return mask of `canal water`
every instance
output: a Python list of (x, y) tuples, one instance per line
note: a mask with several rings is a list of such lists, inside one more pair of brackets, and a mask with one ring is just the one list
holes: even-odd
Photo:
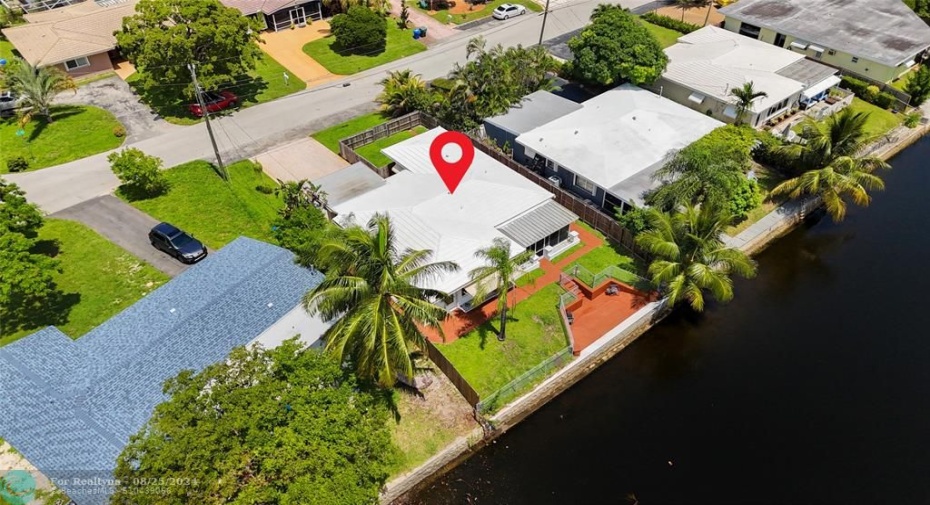
[(930, 138), (925, 138), (892, 160), (894, 169), (883, 174), (888, 188), (866, 209), (852, 209), (844, 222), (835, 225), (829, 218), (812, 221), (776, 243), (759, 256), (759, 277), (736, 283), (736, 299), (729, 304), (711, 306), (703, 316), (674, 314), (605, 365), (413, 499), (415, 504), (644, 504), (930, 504), (930, 261), (930, 169)]

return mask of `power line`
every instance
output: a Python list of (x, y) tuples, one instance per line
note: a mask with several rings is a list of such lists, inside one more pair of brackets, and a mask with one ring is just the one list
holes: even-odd
[(190, 71), (195, 89), (196, 96), (201, 108), (201, 111), (205, 120), (206, 126), (211, 142), (217, 161), (219, 167), (224, 178), (228, 182), (229, 180), (229, 175), (224, 165), (218, 149), (210, 121), (209, 116), (209, 112), (203, 98), (202, 92), (197, 79), (195, 64), (191, 63), (187, 65)]

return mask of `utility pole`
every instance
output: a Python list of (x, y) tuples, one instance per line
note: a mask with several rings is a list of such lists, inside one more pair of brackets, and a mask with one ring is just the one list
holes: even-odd
[(544, 15), (541, 28), (539, 40), (539, 45), (542, 45), (545, 26), (549, 10), (549, 0), (546, 0), (546, 3), (544, 11)]
[(211, 125), (208, 111), (202, 95), (202, 91), (197, 78), (195, 67), (194, 63), (189, 63), (188, 67), (191, 73), (196, 97), (201, 109), (216, 158), (218, 166), (223, 178), (229, 182), (229, 175), (221, 158)]

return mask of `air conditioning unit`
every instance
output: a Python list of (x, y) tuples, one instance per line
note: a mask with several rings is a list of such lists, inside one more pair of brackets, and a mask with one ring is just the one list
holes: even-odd
[(557, 187), (561, 187), (562, 182), (560, 178), (556, 176), (549, 176), (548, 179), (550, 183)]

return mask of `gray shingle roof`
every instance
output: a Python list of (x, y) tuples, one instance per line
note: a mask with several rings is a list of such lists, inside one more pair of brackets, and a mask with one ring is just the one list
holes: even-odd
[(741, 0), (720, 9), (720, 13), (754, 25), (767, 28), (833, 49), (875, 61), (890, 66), (897, 66), (930, 46), (930, 28), (901, 0)]
[(145, 424), (155, 406), (163, 400), (162, 383), (184, 369), (199, 370), (224, 358), (233, 347), (247, 344), (298, 304), (301, 296), (322, 280), (322, 274), (294, 265), (292, 253), (278, 247), (241, 237), (74, 342), (52, 326), (0, 349), (0, 434), (41, 471), (54, 480), (79, 505), (105, 504), (108, 498), (99, 485), (76, 483), (72, 477), (111, 479), (116, 457), (131, 436)]

